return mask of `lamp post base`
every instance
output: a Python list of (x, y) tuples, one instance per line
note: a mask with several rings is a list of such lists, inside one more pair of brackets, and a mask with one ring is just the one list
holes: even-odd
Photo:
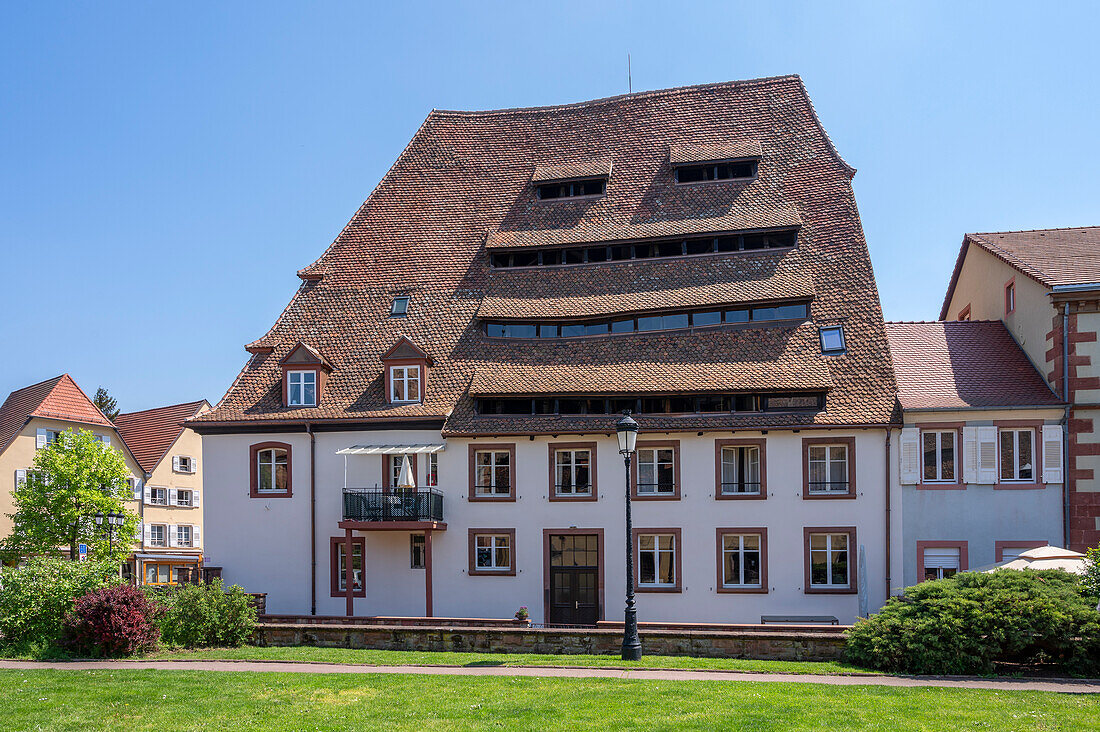
[(636, 610), (633, 608), (628, 608), (625, 615), (624, 632), (624, 636), (621, 649), (621, 659), (627, 661), (639, 661), (642, 657), (642, 649), (637, 627)]

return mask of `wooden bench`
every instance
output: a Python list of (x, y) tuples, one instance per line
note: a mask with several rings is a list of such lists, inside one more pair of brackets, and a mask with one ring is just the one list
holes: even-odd
[(822, 624), (839, 625), (839, 620), (835, 616), (813, 615), (761, 615), (761, 624), (776, 623), (807, 624)]

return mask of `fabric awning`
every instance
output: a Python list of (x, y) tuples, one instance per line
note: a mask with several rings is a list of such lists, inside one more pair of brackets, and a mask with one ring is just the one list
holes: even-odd
[(197, 554), (162, 554), (134, 553), (135, 558), (143, 560), (176, 561), (174, 562), (197, 562), (201, 559), (201, 555)]
[(415, 444), (413, 445), (356, 445), (336, 451), (336, 455), (381, 455), (404, 454), (431, 454), (445, 450), (445, 444)]

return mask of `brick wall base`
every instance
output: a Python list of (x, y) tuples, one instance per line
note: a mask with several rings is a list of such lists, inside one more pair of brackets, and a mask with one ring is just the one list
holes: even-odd
[[(253, 639), (258, 646), (306, 646), (418, 651), (464, 651), (473, 652), (618, 655), (623, 635), (618, 630), (479, 627), (273, 623), (260, 623)], [(768, 630), (723, 631), (667, 631), (643, 629), (640, 633), (644, 652), (651, 655), (660, 655), (802, 661), (831, 661), (841, 659), (845, 643), (843, 632)]]

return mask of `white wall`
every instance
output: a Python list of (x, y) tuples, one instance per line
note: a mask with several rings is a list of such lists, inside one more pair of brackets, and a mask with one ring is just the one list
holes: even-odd
[[(643, 434), (642, 439), (680, 439), (682, 479), (681, 500), (633, 502), (635, 528), (682, 528), (682, 593), (638, 594), (640, 620), (715, 622), (759, 622), (760, 614), (836, 615), (843, 623), (855, 620), (858, 596), (804, 594), (803, 526), (857, 526), (857, 543), (866, 547), (870, 608), (876, 609), (885, 601), (885, 434), (883, 429), (770, 431), (767, 437), (767, 500), (715, 501), (715, 439), (762, 436), (757, 432)], [(446, 617), (510, 617), (521, 604), (529, 607), (533, 621), (543, 622), (543, 528), (604, 528), (605, 619), (621, 619), (625, 590), (624, 467), (613, 435), (493, 439), (478, 442), (516, 443), (519, 480), (515, 503), (469, 502), (468, 439), (450, 438), (439, 456), (440, 489), (445, 495), (446, 530), (433, 537), (434, 615)], [(225, 579), (257, 592), (267, 592), (269, 613), (309, 613), (309, 436), (300, 434), (212, 435), (204, 437), (207, 563), (222, 566)], [(317, 433), (317, 591), (319, 615), (343, 615), (346, 598), (330, 596), (330, 537), (338, 536), (345, 460), (335, 451), (354, 444), (411, 444), (440, 441), (439, 434), (424, 431)], [(410, 570), (408, 532), (365, 532), (367, 552), (367, 597), (355, 600), (356, 615), (422, 615), (424, 611), (424, 570)], [(768, 527), (768, 595), (734, 595), (716, 593), (716, 527)], [(802, 437), (854, 436), (856, 440), (856, 500), (807, 500), (802, 498)], [(580, 439), (597, 441), (598, 502), (550, 503), (549, 441), (574, 442)], [(249, 499), (249, 445), (273, 439), (293, 445), (293, 498)], [(516, 576), (468, 576), (468, 531), (469, 527), (516, 529)], [(347, 460), (348, 485), (362, 487), (380, 483), (381, 456), (353, 456)], [(420, 483), (424, 482), (426, 456), (420, 456)]]

